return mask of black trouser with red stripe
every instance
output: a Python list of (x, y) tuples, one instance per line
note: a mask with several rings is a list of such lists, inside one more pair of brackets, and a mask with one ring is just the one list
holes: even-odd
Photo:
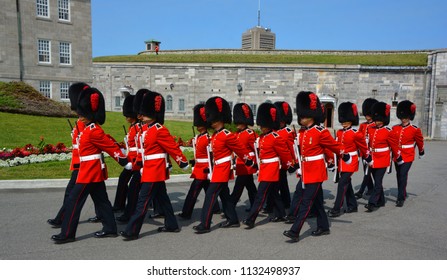
[(116, 233), (117, 229), (111, 203), (108, 198), (104, 181), (101, 182), (85, 184), (76, 184), (71, 191), (67, 201), (62, 225), (61, 234), (65, 237), (75, 237), (81, 211), (89, 194), (92, 198), (97, 212), (102, 218), (103, 231), (107, 233)]
[(372, 174), (371, 170), (372, 168), (365, 164), (363, 164), (363, 168), (364, 172), (363, 174), (365, 174), (367, 167), (369, 170), (369, 171), (367, 175), (364, 175), (363, 180), (361, 184), (361, 186), (358, 192), (362, 194), (364, 193), (365, 189), (367, 189), (367, 193), (371, 193), (374, 187), (374, 183), (372, 178)]
[(212, 182), (209, 186), (205, 196), (205, 200), (202, 208), (201, 217), (201, 222), (200, 226), (202, 226), (206, 229), (210, 228), (213, 213), (213, 209), (214, 205), (217, 201), (218, 196), (221, 198), (223, 210), (227, 219), (231, 223), (238, 223), (239, 221), (235, 208), (235, 206), (231, 199), (231, 197), (229, 193), (228, 182)]
[[(191, 217), (194, 207), (201, 190), (204, 188), (205, 194), (209, 186), (210, 182), (209, 180), (204, 180), (194, 179), (191, 184), (189, 190), (185, 199), (184, 204), (182, 209), (182, 213), (184, 217)], [(219, 204), (217, 200), (216, 201), (213, 208), (213, 212), (219, 212), (220, 210)]]
[(348, 208), (357, 208), (358, 206), (357, 201), (354, 194), (353, 188), (351, 182), (351, 177), (353, 173), (354, 172), (342, 172), (341, 171), (337, 189), (337, 193), (334, 205), (333, 210), (338, 211), (343, 208), (344, 199), (346, 196), (346, 203)]
[(264, 203), (271, 193), (273, 200), (273, 208), (275, 217), (282, 218), (286, 215), (283, 202), (281, 197), (279, 194), (278, 182), (271, 182), (261, 181), (258, 186), (258, 189), (254, 203), (246, 220), (254, 223)]
[(133, 213), (134, 213), (138, 200), (138, 198), (141, 186), (141, 174), (139, 170), (135, 170), (137, 171), (132, 171), (132, 177), (130, 180), (127, 195), (127, 203), (125, 209), (123, 213), (124, 216), (130, 218)]
[(405, 201), (405, 200), (407, 196), (406, 188), (407, 186), (408, 174), (412, 164), (412, 162), (406, 162), (399, 166), (396, 162), (395, 164), (397, 181), (398, 189), (398, 193), (397, 200), (401, 201)]
[[(325, 211), (323, 202), (324, 200), (323, 196), (322, 183), (312, 183), (310, 184), (304, 184), (305, 187), (302, 191), (302, 197), (298, 212), (294, 223), (291, 228), (291, 229), (295, 234), (299, 235), (302, 227), (307, 217), (311, 211), (314, 204), (317, 212), (317, 227), (323, 230), (329, 230), (329, 222)], [(299, 185), (296, 189), (298, 190)]]
[(118, 182), (113, 208), (120, 209), (124, 209), (125, 207), (128, 189), (128, 184), (132, 176), (132, 170), (123, 169), (119, 177)]
[(77, 169), (72, 171), (70, 179), (66, 187), (64, 196), (63, 203), (54, 220), (61, 223), (63, 221), (64, 215), (65, 210), (67, 201), (69, 197), (71, 191), (75, 185), (76, 183), (77, 176), (79, 172), (79, 170)]
[(384, 168), (371, 168), (371, 172), (374, 180), (374, 187), (371, 195), (369, 199), (368, 204), (370, 204), (377, 207), (384, 206), (385, 204), (385, 200), (383, 186), (382, 182), (387, 169), (386, 167)]
[(250, 207), (252, 207), (255, 200), (256, 195), (257, 191), (253, 176), (252, 174), (248, 175), (238, 175), (236, 178), (234, 186), (233, 191), (231, 194), (232, 202), (236, 205), (241, 197), (244, 189), (244, 186), (247, 190), (248, 194), (250, 203)]
[[(291, 205), (289, 209), (289, 213), (288, 216), (291, 217), (295, 217), (298, 215), (298, 211), (302, 200), (303, 194), (303, 192), (302, 183), (301, 178), (297, 184), (296, 189), (292, 197)], [(314, 204), (311, 209), (311, 213), (315, 216), (317, 215), (317, 212)]]
[[(291, 204), (291, 196), (288, 181), (287, 174), (287, 170), (285, 169), (280, 169), (280, 179), (278, 185), (279, 189), (279, 193), (283, 202), (283, 204), (286, 209), (290, 208)], [(264, 207), (268, 210), (274, 209), (272, 207), (272, 206), (274, 198), (273, 198), (271, 194), (267, 199), (266, 207)]]
[(165, 216), (164, 225), (167, 229), (178, 229), (178, 224), (176, 218), (174, 214), (170, 199), (167, 193), (166, 185), (164, 181), (160, 181), (158, 182), (144, 182), (141, 184), (141, 188), (136, 208), (127, 225), (125, 231), (129, 235), (138, 236), (141, 230), (142, 225), (147, 212), (148, 207), (150, 201), (155, 199), (159, 202), (159, 206), (163, 212)]

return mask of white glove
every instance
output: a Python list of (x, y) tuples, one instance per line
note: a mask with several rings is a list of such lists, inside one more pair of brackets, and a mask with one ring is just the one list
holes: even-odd
[(190, 165), (189, 164), (187, 165), (186, 166), (181, 169), (185, 171), (188, 169), (189, 169)]
[(128, 170), (132, 170), (132, 164), (133, 163), (129, 162), (124, 166), (124, 169)]
[(144, 174), (143, 173), (143, 168), (140, 168), (140, 175)]
[(302, 174), (301, 168), (298, 168), (300, 169), (296, 169), (298, 170), (296, 171), (299, 176), (303, 175)]
[(372, 167), (374, 163), (374, 162), (372, 159), (371, 162), (367, 163), (370, 167)]

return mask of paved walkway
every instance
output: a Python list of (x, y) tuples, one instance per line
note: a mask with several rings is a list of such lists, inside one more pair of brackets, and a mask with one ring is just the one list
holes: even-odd
[[(192, 259), (273, 259), (277, 260), (290, 259), (319, 260), (330, 259), (447, 259), (447, 217), (446, 212), (447, 190), (446, 186), (447, 142), (433, 142), (427, 142), (426, 157), (422, 160), (415, 160), (409, 178), (408, 192), (410, 196), (402, 209), (394, 206), (397, 194), (395, 173), (385, 176), (384, 184), (387, 202), (386, 206), (372, 213), (365, 213), (363, 206), (367, 200), (360, 199), (359, 213), (347, 214), (331, 220), (331, 234), (323, 237), (312, 237), (309, 232), (317, 226), (314, 218), (307, 221), (303, 228), (300, 242), (292, 244), (282, 235), (283, 231), (289, 229), (290, 225), (269, 223), (267, 215), (259, 215), (255, 229), (249, 230), (242, 228), (220, 229), (216, 225), (223, 220), (220, 215), (214, 215), (212, 232), (202, 235), (195, 235), (192, 227), (197, 224), (204, 197), (202, 192), (191, 221), (178, 220), (183, 230), (179, 233), (158, 233), (156, 228), (162, 224), (162, 220), (147, 220), (143, 226), (139, 240), (125, 243), (120, 237), (101, 240), (93, 237), (93, 233), (101, 228), (101, 225), (84, 222), (94, 214), (92, 202), (88, 199), (81, 215), (81, 222), (78, 228), (76, 242), (62, 245), (54, 245), (50, 240), (50, 235), (58, 233), (58, 229), (52, 229), (45, 221), (55, 215), (61, 204), (66, 180), (0, 181), (0, 259), (40, 259), (44, 260), (63, 259)], [(178, 213), (181, 208), (190, 183), (189, 176), (177, 176), (167, 182), (168, 190), (174, 209)], [(330, 180), (323, 184), (327, 211), (331, 208), (335, 200), (336, 186)], [(241, 221), (246, 215), (245, 210), (248, 199), (245, 191), (237, 209)], [(114, 198), (116, 187), (116, 179), (107, 181), (110, 199)], [(357, 190), (362, 176), (358, 172), (353, 178), (353, 184)], [(295, 188), (296, 178), (289, 176), (289, 182), (291, 190)], [(119, 230), (123, 229), (124, 225), (119, 225)]]

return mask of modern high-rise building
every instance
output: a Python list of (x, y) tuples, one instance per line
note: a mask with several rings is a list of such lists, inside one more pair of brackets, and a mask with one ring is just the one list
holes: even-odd
[(91, 0), (1, 0), (0, 21), (0, 77), (0, 81), (22, 81), (28, 83), (46, 96), (55, 100), (68, 101), (68, 88), (73, 82), (82, 81), (89, 83), (92, 81), (92, 41), (91, 18)]
[(243, 33), (242, 38), (242, 49), (255, 50), (275, 50), (276, 37), (275, 33), (271, 32), (270, 28), (264, 28), (260, 26), (257, 26), (250, 29)]

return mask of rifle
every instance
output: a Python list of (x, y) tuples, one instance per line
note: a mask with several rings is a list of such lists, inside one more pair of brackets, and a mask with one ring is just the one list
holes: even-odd
[(70, 120), (70, 119), (67, 118), (68, 123), (71, 129), (72, 132), (73, 130), (74, 129), (72, 124)]
[(212, 156), (211, 152), (212, 154), (211, 147), (211, 143), (208, 144), (206, 149), (207, 149), (208, 164), (209, 170), (208, 177), (211, 181), (213, 169), (212, 161), (212, 157), (210, 156)]
[(296, 172), (297, 176), (300, 176), (299, 170), (302, 168), (301, 157), (299, 150), (299, 135), (296, 130), (295, 125), (293, 125), (293, 129), (296, 135), (296, 138), (294, 140), (294, 145), (295, 159), (297, 163), (298, 161), (299, 167)]
[(123, 125), (124, 135), (125, 135), (124, 140), (124, 142), (126, 146), (126, 152), (129, 153), (129, 148), (128, 141), (127, 132), (125, 126), (126, 125)]
[(193, 151), (194, 159), (196, 159), (196, 143), (197, 139), (196, 138), (194, 126), (192, 126), (193, 137), (192, 141)]
[[(333, 178), (334, 183), (338, 183), (339, 182), (339, 178), (340, 176), (338, 162), (336, 153), (334, 153), (334, 164), (335, 169), (334, 180)], [(335, 140), (338, 141), (338, 138), (335, 134)], [(336, 130), (335, 133), (336, 135)]]
[(392, 153), (390, 150), (390, 163), (388, 167), (387, 168), (387, 174), (391, 174), (392, 173), (392, 169), (393, 159)]
[(260, 160), (258, 151), (259, 145), (259, 138), (260, 137), (256, 138), (254, 145), (254, 150), (256, 158), (256, 163), (257, 161), (258, 168), (257, 172), (259, 172), (260, 168)]

